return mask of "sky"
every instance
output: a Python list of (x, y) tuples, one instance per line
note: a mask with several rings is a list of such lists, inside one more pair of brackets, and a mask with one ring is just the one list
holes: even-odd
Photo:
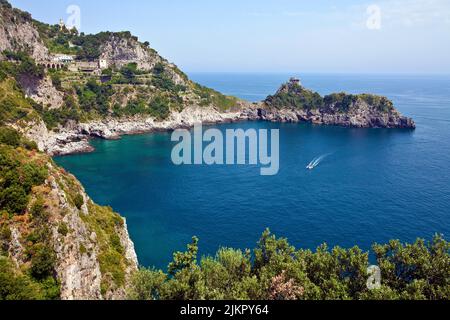
[(54, 24), (61, 18), (70, 23), (80, 23), (80, 32), (95, 33), (102, 31), (130, 31), (142, 41), (146, 41), (163, 56), (188, 72), (291, 72), (350, 73), (450, 73), (450, 0), (338, 0), (160, 0), (10, 0), (14, 6), (31, 13), (35, 19)]

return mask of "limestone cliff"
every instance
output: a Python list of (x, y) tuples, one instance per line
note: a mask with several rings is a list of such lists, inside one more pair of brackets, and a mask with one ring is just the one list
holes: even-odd
[[(3, 190), (23, 188), (25, 204), (19, 196), (0, 197), (2, 213), (0, 220), (0, 248), (0, 256), (5, 255), (12, 260), (19, 273), (29, 274), (36, 283), (52, 283), (59, 291), (57, 298), (66, 300), (81, 299), (125, 299), (125, 288), (133, 271), (137, 270), (138, 264), (133, 244), (128, 235), (125, 220), (108, 208), (98, 206), (89, 198), (81, 185), (74, 177), (55, 165), (49, 157), (31, 148), (8, 146), (0, 143), (1, 164), (0, 171), (4, 177), (0, 183)], [(22, 184), (15, 187), (11, 186), (14, 182), (9, 180), (8, 170), (14, 170), (23, 179), (33, 181), (29, 189)], [(44, 285), (42, 291), (49, 290)], [(24, 206), (18, 207), (21, 202)]]
[(18, 51), (28, 51), (35, 60), (44, 60), (48, 58), (49, 54), (49, 50), (44, 44), (34, 24), (30, 14), (11, 7), (11, 6), (7, 1), (3, 0), (0, 3), (0, 53), (5, 50)]

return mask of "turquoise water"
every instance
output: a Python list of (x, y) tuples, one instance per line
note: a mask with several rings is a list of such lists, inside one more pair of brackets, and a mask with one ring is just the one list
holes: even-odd
[[(271, 177), (260, 176), (258, 167), (238, 166), (173, 166), (170, 158), (172, 146), (169, 134), (163, 133), (125, 137), (119, 141), (92, 141), (97, 151), (91, 154), (60, 157), (55, 160), (80, 179), (93, 199), (100, 204), (109, 205), (126, 217), (141, 265), (166, 268), (174, 250), (183, 250), (194, 234), (200, 238), (201, 254), (212, 254), (221, 246), (253, 248), (263, 230), (268, 227), (279, 236), (286, 237), (296, 246), (313, 249), (322, 243), (347, 247), (357, 244), (367, 251), (373, 242), (384, 242), (392, 238), (411, 241), (418, 237), (430, 238), (435, 232), (450, 235), (450, 76), (437, 76), (302, 75), (304, 85), (323, 94), (342, 90), (355, 93), (368, 92), (387, 95), (405, 115), (413, 117), (417, 123), (417, 130), (354, 129), (316, 126), (305, 124), (276, 124), (260, 122), (219, 125), (220, 130), (228, 128), (280, 128), (280, 173)], [(194, 80), (224, 92), (252, 100), (259, 100), (272, 93), (290, 75), (192, 74)], [(305, 169), (312, 159), (324, 154), (330, 154), (313, 172)]]

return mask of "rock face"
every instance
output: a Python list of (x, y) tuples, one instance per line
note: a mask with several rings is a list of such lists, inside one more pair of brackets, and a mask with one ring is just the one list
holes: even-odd
[(100, 58), (119, 68), (130, 63), (136, 63), (139, 69), (149, 71), (153, 69), (156, 64), (161, 61), (160, 57), (155, 53), (152, 52), (141, 44), (134, 38), (130, 36), (128, 37), (121, 37), (116, 34), (111, 34), (109, 41), (102, 45), (101, 50), (102, 53)]
[(130, 63), (136, 63), (139, 70), (144, 71), (150, 71), (159, 63), (167, 66), (166, 70), (175, 84), (185, 84), (185, 80), (180, 73), (182, 72), (174, 72), (177, 70), (176, 66), (164, 59), (154, 50), (150, 48), (145, 44), (140, 43), (136, 38), (130, 35), (111, 34), (109, 40), (101, 46), (101, 54), (100, 59), (107, 61), (109, 65), (113, 65), (118, 68), (120, 68)]
[[(126, 298), (125, 287), (132, 273), (137, 270), (138, 263), (133, 243), (129, 236), (125, 220), (121, 223), (116, 223), (113, 232), (117, 235), (123, 250), (123, 272), (126, 284), (119, 286), (111, 284), (107, 270), (102, 264), (101, 256), (105, 254), (105, 247), (110, 244), (104, 240), (104, 234), (91, 222), (96, 220), (107, 221), (111, 219), (122, 219), (116, 214), (94, 204), (89, 198), (82, 187), (76, 179), (48, 162), (49, 176), (44, 185), (36, 189), (36, 193), (45, 192), (45, 206), (48, 213), (48, 225), (51, 231), (53, 247), (56, 257), (55, 272), (60, 284), (60, 299), (65, 300), (85, 300), (122, 299)], [(11, 231), (11, 240), (9, 246), (9, 256), (19, 268), (26, 264), (26, 247), (25, 239), (30, 227), (25, 221), (29, 218), (14, 222), (9, 227)], [(70, 200), (74, 191), (83, 198), (83, 204), (79, 208)], [(65, 226), (66, 231), (61, 232), (61, 225)], [(101, 214), (96, 210), (101, 210)]]
[(25, 94), (36, 102), (47, 108), (51, 110), (60, 108), (63, 103), (64, 94), (56, 89), (48, 76), (43, 79), (34, 78), (34, 77), (21, 76), (20, 83), (21, 86), (24, 90)]
[(21, 126), (14, 126), (17, 130), (22, 131), (27, 138), (36, 142), (40, 150), (52, 156), (59, 155), (90, 152), (94, 150), (89, 143), (90, 138), (117, 139), (123, 135), (145, 133), (159, 131), (174, 130), (178, 128), (188, 128), (199, 122), (206, 123), (225, 123), (246, 120), (248, 116), (241, 111), (231, 112), (220, 112), (214, 109), (199, 107), (190, 107), (180, 112), (175, 112), (171, 114), (170, 118), (164, 121), (157, 121), (151, 117), (146, 117), (138, 116), (118, 119), (116, 118), (111, 118), (79, 124), (72, 122), (68, 123), (65, 127), (61, 127), (57, 132), (48, 130), (43, 121), (40, 120), (30, 124), (25, 128)]
[(47, 60), (49, 56), (48, 50), (42, 41), (38, 32), (32, 23), (31, 15), (16, 9), (14, 9), (7, 3), (0, 3), (0, 51), (8, 50), (13, 51), (28, 51), (36, 61)]
[(415, 129), (415, 124), (413, 120), (403, 116), (397, 110), (387, 113), (383, 113), (372, 110), (367, 103), (361, 102), (354, 111), (346, 113), (337, 112), (331, 109), (300, 110), (292, 108), (285, 108), (281, 109), (271, 108), (263, 104), (258, 108), (249, 113), (249, 119), (276, 122), (308, 122), (319, 125), (331, 125), (358, 128), (392, 128)]

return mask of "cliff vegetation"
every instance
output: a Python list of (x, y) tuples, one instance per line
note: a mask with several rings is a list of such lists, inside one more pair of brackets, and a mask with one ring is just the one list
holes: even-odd
[(209, 256), (198, 259), (198, 239), (194, 238), (186, 252), (176, 252), (167, 272), (151, 269), (142, 269), (134, 275), (128, 294), (129, 299), (146, 300), (155, 300), (159, 299), (180, 300), (308, 300), (448, 300), (450, 296), (450, 243), (438, 235), (430, 243), (420, 239), (411, 244), (402, 244), (399, 240), (391, 241), (387, 244), (375, 244), (372, 249), (381, 270), (381, 287), (370, 290), (368, 286), (370, 275), (367, 271), (369, 266), (369, 254), (356, 247), (349, 249), (337, 247), (331, 249), (326, 245), (322, 245), (315, 251), (296, 249), (285, 239), (276, 237), (267, 230), (263, 234), (255, 249), (243, 251), (229, 248), (220, 249), (214, 257)]

